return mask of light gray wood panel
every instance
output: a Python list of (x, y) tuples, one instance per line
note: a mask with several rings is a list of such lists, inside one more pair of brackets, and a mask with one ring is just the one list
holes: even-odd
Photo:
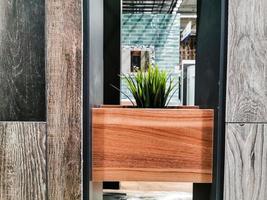
[(229, 19), (228, 42), (228, 61), (227, 84), (227, 113), (226, 122), (267, 122), (267, 0), (229, 0)]
[(225, 161), (225, 184), (224, 200), (266, 200), (267, 194), (267, 124), (246, 124), (242, 125), (236, 124), (227, 124), (226, 129), (226, 138)]
[(45, 102), (45, 38), (44, 33), (45, 15), (44, 0), (1, 0), (0, 3), (0, 98), (0, 121), (45, 121), (45, 115), (46, 111)]
[(1, 122), (0, 125), (0, 200), (46, 200), (46, 146), (45, 148), (46, 140), (46, 127), (45, 123), (39, 123)]
[(81, 21), (82, 15), (82, 7), (81, 0), (46, 0), (46, 25), (47, 47), (46, 56), (47, 54), (47, 72), (46, 76), (47, 84), (47, 122), (48, 152), (48, 200), (72, 200), (81, 199), (82, 176), (81, 165), (82, 159), (81, 157), (82, 145), (82, 57), (81, 53), (82, 43), (82, 25)]
[(89, 50), (89, 70), (90, 70), (89, 74), (90, 100), (90, 105), (98, 105), (103, 104), (103, 89), (104, 77), (103, 73), (104, 68), (103, 64), (103, 52), (104, 54), (103, 46), (104, 48), (103, 39), (104, 28), (103, 25), (103, 15), (104, 17), (103, 8), (103, 0), (99, 0), (95, 1), (89, 1), (90, 29), (90, 35), (89, 33), (90, 38), (89, 45), (90, 43)]

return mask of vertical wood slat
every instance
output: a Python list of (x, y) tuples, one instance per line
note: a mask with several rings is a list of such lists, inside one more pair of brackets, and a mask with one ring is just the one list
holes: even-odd
[(32, 123), (10, 122), (0, 122), (0, 200), (46, 200), (46, 125), (46, 123)]
[(44, 0), (5, 0), (0, 2), (0, 98), (0, 121), (45, 121), (46, 108), (45, 107), (45, 34), (44, 32), (45, 16)]
[(225, 164), (225, 185), (224, 200), (265, 200), (267, 195), (267, 125), (261, 124), (248, 124), (244, 125), (234, 124), (228, 124), (226, 128), (226, 148), (225, 155), (226, 159)]
[(266, 137), (267, 131), (267, 38), (267, 0), (229, 0), (228, 33), (228, 49), (227, 84), (226, 111), (226, 135), (225, 164), (225, 175), (224, 200), (238, 199), (243, 200), (266, 200), (267, 191), (267, 141)]
[(230, 0), (229, 2), (228, 55), (227, 89), (227, 111), (226, 122), (267, 122), (267, 0)]
[(82, 26), (81, 22), (82, 16), (82, 10), (81, 0), (46, 0), (46, 30), (47, 48), (46, 52), (47, 66), (46, 80), (47, 86), (47, 116), (48, 158), (48, 200), (72, 200), (81, 199), (81, 176), (82, 178), (81, 165), (82, 117), (82, 60), (81, 50), (82, 48)]

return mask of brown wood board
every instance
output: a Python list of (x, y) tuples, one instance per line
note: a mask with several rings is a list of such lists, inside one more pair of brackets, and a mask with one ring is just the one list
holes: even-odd
[(47, 191), (46, 190), (47, 183), (46, 176), (46, 123), (36, 123), (6, 122), (0, 122), (0, 200), (46, 200)]
[(213, 118), (213, 110), (195, 109), (145, 109), (123, 108), (93, 108), (93, 181), (170, 181), (203, 182), (211, 182), (212, 176), (212, 156)]
[(46, 72), (47, 94), (47, 115), (48, 159), (47, 163), (48, 183), (48, 200), (77, 200), (82, 198), (82, 147), (82, 80), (82, 5), (80, 0), (46, 0), (46, 38), (47, 44), (46, 57), (47, 67)]

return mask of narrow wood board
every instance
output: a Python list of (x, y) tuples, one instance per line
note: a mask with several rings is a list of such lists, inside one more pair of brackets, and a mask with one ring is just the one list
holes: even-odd
[(228, 44), (228, 58), (227, 85), (226, 122), (267, 122), (267, 43), (267, 36), (266, 32), (267, 28), (267, 0), (229, 0), (229, 7)]
[(82, 147), (82, 57), (82, 0), (46, 0), (46, 26), (47, 46), (46, 55), (47, 67), (46, 71), (47, 93), (47, 122), (48, 152), (48, 200), (74, 200), (82, 198)]
[(0, 2), (0, 98), (0, 121), (45, 121), (46, 108), (45, 103), (45, 30), (45, 0), (5, 0)]
[(191, 109), (141, 109), (119, 108), (93, 108), (93, 181), (161, 181), (194, 182), (211, 182), (212, 178), (212, 156), (213, 110)]
[(0, 200), (46, 200), (46, 135), (46, 123), (40, 123), (0, 122)]
[(267, 125), (261, 124), (227, 124), (226, 129), (226, 138), (225, 161), (224, 196), (224, 200), (253, 200), (251, 199), (260, 200), (266, 200), (267, 192)]

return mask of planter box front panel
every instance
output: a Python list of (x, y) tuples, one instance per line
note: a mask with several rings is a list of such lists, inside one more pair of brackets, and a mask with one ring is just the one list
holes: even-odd
[(197, 183), (204, 182), (211, 182), (212, 178), (212, 144), (213, 122), (213, 110), (191, 109), (142, 109), (120, 108), (93, 108), (93, 181), (177, 181), (193, 182)]

